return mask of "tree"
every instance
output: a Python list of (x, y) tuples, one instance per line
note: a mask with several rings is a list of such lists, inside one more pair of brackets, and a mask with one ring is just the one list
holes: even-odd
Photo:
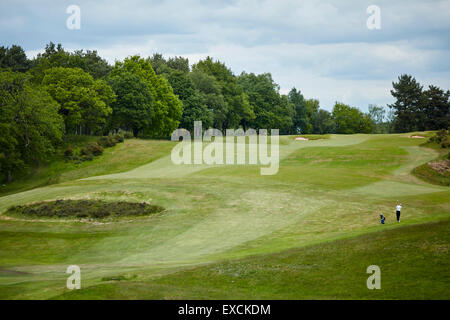
[(247, 95), (250, 103), (253, 107), (255, 117), (248, 122), (249, 126), (256, 129), (267, 128), (275, 128), (279, 129), (281, 134), (293, 133), (293, 118), (295, 113), (294, 106), (289, 100), (288, 96), (280, 95), (279, 90), (280, 89), (279, 85), (274, 82), (270, 73), (266, 73), (258, 75), (251, 73), (250, 74), (243, 72), (238, 78), (238, 82), (244, 89), (245, 94)]
[(289, 101), (293, 106), (295, 113), (293, 120), (293, 125), (295, 133), (306, 133), (311, 130), (311, 119), (308, 118), (306, 102), (303, 96), (300, 91), (295, 88), (292, 88), (288, 95)]
[(46, 160), (54, 152), (56, 147), (61, 141), (64, 130), (64, 124), (62, 118), (58, 113), (59, 106), (46, 91), (31, 84), (26, 75), (3, 70), (0, 74), (0, 127), (2, 134), (0, 138), (0, 175), (9, 183), (12, 179), (14, 173), (22, 171), (26, 165), (38, 165), (40, 160)]
[(56, 45), (51, 42), (46, 47), (44, 53), (38, 55), (32, 62), (31, 72), (36, 83), (41, 83), (42, 80), (45, 74), (45, 70), (55, 67), (74, 68), (80, 68), (91, 75), (95, 79), (105, 79), (112, 69), (112, 67), (102, 58), (98, 54), (96, 50), (89, 50), (85, 51), (81, 50), (77, 50), (72, 53), (65, 51), (61, 44)]
[(449, 128), (450, 120), (450, 91), (445, 92), (441, 89), (430, 84), (429, 89), (423, 92), (424, 98), (424, 107), (423, 109), (425, 117), (425, 124), (426, 130), (434, 130), (445, 129)]
[[(144, 133), (154, 137), (166, 137), (170, 135), (172, 131), (178, 127), (182, 114), (182, 103), (174, 93), (172, 88), (164, 76), (155, 74), (149, 59), (144, 59), (138, 56), (133, 56), (125, 59), (123, 62), (117, 62), (111, 73), (111, 77), (119, 76), (124, 73), (132, 73), (136, 75), (147, 84), (153, 99), (152, 104), (153, 111), (150, 124), (141, 129)], [(122, 94), (126, 94), (124, 91)]]
[(333, 133), (335, 130), (335, 121), (334, 121), (331, 113), (325, 110), (321, 109), (319, 109), (315, 116), (313, 120), (313, 133), (318, 134)]
[(368, 114), (374, 124), (374, 133), (382, 133), (386, 131), (386, 126), (384, 122), (385, 118), (386, 111), (383, 107), (379, 107), (375, 105), (370, 104), (368, 108)]
[(79, 68), (70, 68), (57, 67), (46, 70), (42, 83), (54, 100), (60, 104), (60, 108), (59, 112), (63, 116), (67, 132), (76, 133), (84, 133), (88, 134), (100, 131), (105, 123), (107, 118), (112, 112), (110, 105), (113, 103), (116, 97), (110, 86), (103, 80), (94, 80), (92, 76)]
[(111, 121), (109, 125), (110, 128), (122, 128), (126, 130), (131, 130), (135, 136), (144, 129), (150, 127), (154, 112), (152, 104), (153, 99), (151, 89), (147, 83), (137, 75), (126, 71), (125, 71), (112, 75), (108, 80), (117, 97), (116, 101), (112, 105), (113, 112)]
[(9, 68), (13, 71), (24, 72), (28, 70), (30, 66), (30, 62), (27, 57), (22, 47), (16, 45), (12, 45), (11, 48), (6, 47), (2, 46), (0, 48), (0, 68)]
[(313, 127), (313, 124), (316, 123), (315, 119), (318, 113), (320, 108), (320, 104), (319, 100), (315, 99), (308, 99), (305, 101), (306, 111), (306, 115), (309, 121), (309, 123), (306, 128), (305, 127), (302, 133), (313, 133), (318, 131), (318, 129)]
[(359, 109), (340, 103), (336, 102), (332, 112), (333, 118), (336, 125), (336, 133), (341, 134), (368, 133), (372, 132), (373, 128), (373, 122), (368, 115), (362, 113)]
[(203, 96), (199, 92), (195, 92), (183, 101), (183, 115), (182, 119), (180, 123), (180, 127), (192, 131), (193, 129), (194, 121), (202, 121), (203, 128), (210, 128), (213, 124), (213, 113), (209, 110), (205, 104)]
[(425, 129), (425, 125), (423, 107), (424, 103), (423, 99), (422, 86), (412, 76), (404, 74), (399, 77), (397, 83), (393, 82), (393, 90), (391, 90), (391, 94), (396, 100), (396, 102), (388, 106), (395, 111), (396, 120), (394, 125), (397, 132), (406, 132)]
[(207, 109), (211, 112), (212, 116), (212, 125), (214, 128), (221, 129), (226, 128), (224, 127), (228, 111), (228, 105), (225, 100), (224, 96), (221, 93), (221, 87), (215, 77), (204, 72), (200, 70), (195, 70), (189, 74), (189, 78), (191, 81), (195, 90), (202, 96), (205, 105)]
[(245, 127), (255, 116), (253, 111), (253, 107), (249, 102), (247, 96), (244, 92), (243, 88), (239, 85), (235, 76), (225, 65), (219, 61), (214, 61), (210, 56), (205, 59), (200, 61), (193, 66), (193, 71), (200, 71), (214, 77), (220, 88), (220, 93), (223, 97), (227, 107), (222, 110), (226, 112), (226, 116), (218, 129), (227, 128), (236, 128), (240, 125)]

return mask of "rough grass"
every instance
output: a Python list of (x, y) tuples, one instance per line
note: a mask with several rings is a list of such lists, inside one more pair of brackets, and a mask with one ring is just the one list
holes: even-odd
[(417, 167), (413, 170), (413, 174), (419, 178), (425, 181), (433, 184), (446, 186), (450, 186), (450, 173), (449, 171), (441, 173), (436, 170), (429, 165), (429, 163), (427, 163)]
[[(412, 174), (418, 178), (422, 180), (432, 184), (446, 186), (450, 186), (450, 172), (439, 172), (429, 165), (430, 162), (419, 165), (412, 170)], [(447, 148), (442, 148), (440, 144), (431, 141), (427, 141), (421, 145), (421, 147), (428, 148), (435, 150), (438, 154), (437, 158), (433, 159), (433, 162), (438, 161), (445, 159), (449, 159), (449, 152)], [(434, 135), (428, 132), (428, 138)]]
[(139, 203), (119, 201), (115, 202), (111, 202), (99, 200), (58, 200), (50, 202), (42, 202), (25, 205), (12, 206), (5, 213), (6, 216), (22, 217), (35, 219), (47, 217), (52, 218), (80, 218), (101, 219), (118, 217), (145, 216), (161, 212), (164, 208), (156, 205), (152, 205), (144, 202)]
[[(11, 183), (4, 186), (0, 186), (0, 196), (19, 192), (50, 185), (87, 177), (112, 173), (124, 172), (136, 167), (143, 165), (167, 154), (173, 146), (173, 143), (161, 140), (146, 140), (130, 139), (111, 148), (105, 149), (103, 155), (92, 160), (78, 164), (72, 161), (66, 161), (63, 155), (58, 155), (47, 164), (41, 164), (40, 168), (35, 168), (32, 172), (26, 175), (20, 176)], [(71, 136), (64, 146), (70, 145), (76, 148), (80, 148), (88, 143), (98, 140), (98, 137), (90, 136)]]

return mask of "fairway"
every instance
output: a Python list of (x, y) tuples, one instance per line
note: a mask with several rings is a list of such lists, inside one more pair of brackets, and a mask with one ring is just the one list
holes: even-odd
[[(280, 165), (277, 175), (262, 176), (259, 165), (173, 165), (169, 151), (177, 144), (169, 141), (132, 139), (110, 149), (90, 166), (65, 172), (61, 183), (33, 189), (0, 197), (0, 212), (4, 213), (10, 206), (57, 199), (95, 199), (109, 201), (147, 202), (164, 207), (165, 211), (146, 217), (121, 219), (107, 223), (58, 219), (34, 220), (0, 214), (0, 299), (103, 298), (218, 298), (261, 299), (278, 298), (298, 299), (311, 298), (425, 298), (450, 298), (448, 222), (450, 218), (450, 188), (428, 184), (411, 175), (411, 169), (438, 157), (435, 150), (418, 146), (424, 141), (410, 138), (410, 134), (371, 135), (357, 134), (353, 135), (333, 135), (316, 140), (298, 141), (288, 135), (280, 137)], [(397, 288), (383, 293), (370, 291), (365, 287), (366, 269), (370, 264), (380, 265), (381, 270), (405, 270), (387, 276), (383, 283), (384, 288)], [(66, 268), (70, 265), (80, 265), (82, 276), (82, 289), (71, 292), (66, 287)], [(395, 201), (403, 203), (402, 223), (395, 222)], [(425, 286), (419, 276), (429, 268), (434, 268), (433, 277), (424, 276)], [(125, 154), (130, 167), (114, 163)], [(339, 274), (346, 269), (345, 277), (326, 278), (329, 273)], [(387, 217), (386, 226), (379, 223), (380, 211)], [(354, 289), (351, 294), (338, 290), (347, 286)], [(384, 241), (389, 250), (383, 251), (379, 241)], [(208, 290), (200, 288), (209, 281)], [(283, 264), (283, 271), (274, 273)], [(400, 259), (391, 259), (396, 253)]]

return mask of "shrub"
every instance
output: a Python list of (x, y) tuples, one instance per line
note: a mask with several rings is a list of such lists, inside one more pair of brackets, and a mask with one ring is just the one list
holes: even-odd
[(86, 156), (92, 155), (94, 156), (98, 156), (103, 154), (103, 148), (96, 142), (91, 142), (93, 143), (89, 143), (86, 147), (81, 150), (81, 155)]
[(125, 135), (118, 133), (113, 136), (114, 138), (117, 142), (118, 143), (124, 142), (124, 136)]
[(158, 213), (164, 211), (163, 207), (146, 203), (124, 202), (126, 201), (110, 202), (99, 200), (55, 200), (57, 201), (34, 203), (27, 205), (12, 206), (6, 213), (24, 215), (32, 217), (53, 217), (57, 218), (62, 217), (88, 218), (103, 219), (110, 217), (136, 216), (144, 216)]
[(98, 144), (104, 148), (113, 147), (117, 143), (115, 139), (111, 136), (103, 136), (98, 140)]
[(74, 152), (73, 148), (70, 146), (68, 146), (64, 152), (65, 157), (67, 157), (68, 158), (73, 156)]
[(448, 137), (447, 140), (446, 140), (441, 143), (441, 147), (444, 148), (450, 148), (450, 140)]
[(132, 132), (129, 132), (127, 130), (124, 134), (124, 138), (126, 139), (130, 139), (134, 138), (134, 136)]
[(83, 161), (92, 161), (94, 159), (94, 155), (91, 153), (89, 154), (87, 154), (83, 156), (80, 160)]
[(440, 129), (436, 134), (429, 138), (429, 142), (434, 142), (440, 144), (445, 141), (448, 140), (448, 134), (446, 129)]

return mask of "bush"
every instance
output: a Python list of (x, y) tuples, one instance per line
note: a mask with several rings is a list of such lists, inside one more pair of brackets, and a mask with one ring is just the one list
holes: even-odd
[(86, 156), (92, 155), (95, 156), (99, 156), (103, 154), (103, 148), (96, 142), (91, 142), (93, 143), (89, 143), (86, 147), (81, 150), (81, 155)]
[(92, 161), (94, 159), (94, 155), (91, 153), (89, 154), (84, 155), (81, 159), (81, 161)]
[(98, 140), (98, 144), (104, 148), (112, 147), (116, 145), (117, 141), (111, 136), (103, 136)]
[(86, 218), (101, 219), (118, 217), (145, 216), (155, 214), (164, 211), (163, 207), (146, 203), (139, 203), (119, 201), (120, 202), (109, 202), (101, 200), (55, 200), (57, 201), (35, 203), (27, 205), (21, 205), (10, 207), (5, 214), (22, 215), (30, 217), (53, 217), (57, 218), (62, 217)]
[(70, 146), (68, 146), (64, 152), (65, 157), (67, 157), (68, 158), (73, 156), (74, 152), (73, 148)]
[(431, 137), (430, 136), (429, 142), (434, 142), (440, 144), (445, 141), (448, 140), (448, 134), (446, 129), (440, 129), (436, 134)]
[(448, 137), (447, 140), (446, 140), (441, 143), (441, 147), (444, 148), (450, 148), (450, 140)]
[(130, 139), (134, 138), (134, 136), (132, 132), (128, 132), (128, 131), (124, 133), (124, 138), (126, 139)]
[(124, 141), (124, 135), (123, 135), (119, 133), (115, 134), (113, 137), (117, 143), (125, 142)]

